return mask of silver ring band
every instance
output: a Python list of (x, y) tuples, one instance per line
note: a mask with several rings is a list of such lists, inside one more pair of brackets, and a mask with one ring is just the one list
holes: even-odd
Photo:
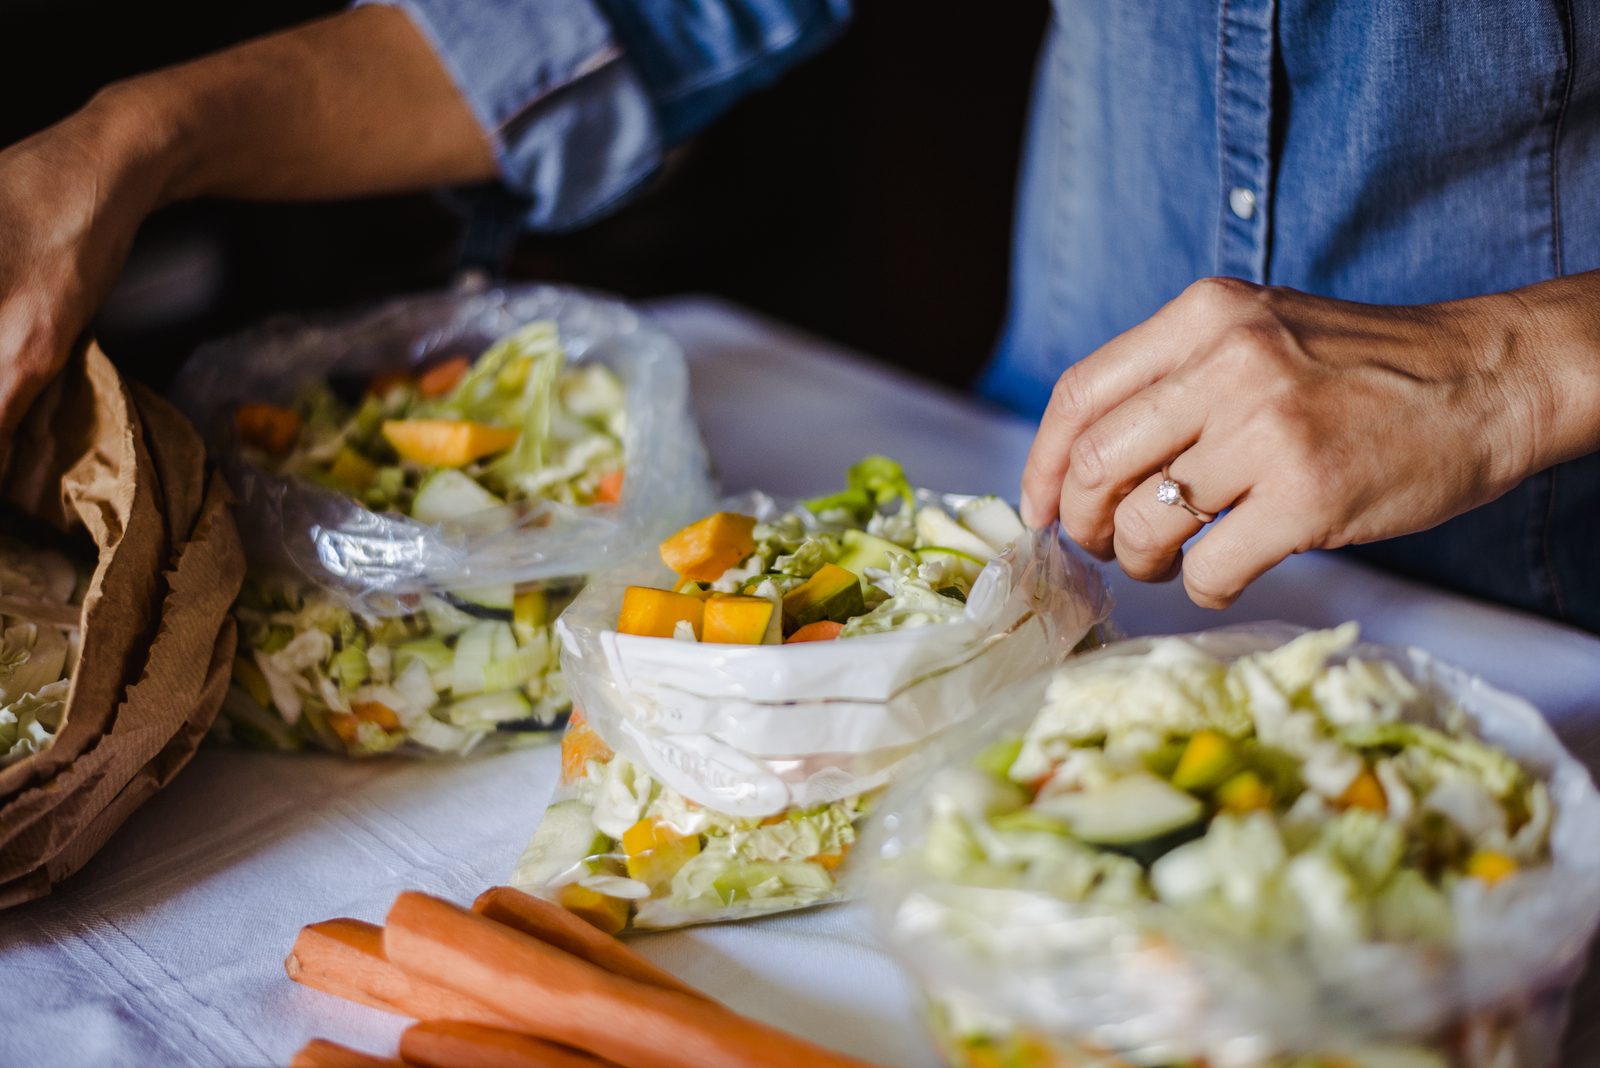
[(1216, 518), (1215, 514), (1202, 511), (1188, 501), (1179, 483), (1170, 477), (1169, 464), (1164, 464), (1161, 471), (1162, 481), (1158, 484), (1156, 492), (1158, 501), (1165, 505), (1181, 507), (1202, 524), (1208, 524)]

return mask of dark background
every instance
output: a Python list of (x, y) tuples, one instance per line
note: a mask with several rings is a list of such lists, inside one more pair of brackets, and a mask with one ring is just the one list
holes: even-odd
[[(943, 382), (965, 384), (977, 372), (997, 337), (1004, 305), (1013, 190), (1032, 63), (1044, 24), (1046, 0), (989, 5), (980, 21), (954, 0), (878, 0), (860, 5), (855, 23), (832, 48), (769, 90), (748, 98), (710, 130), (675, 152), (647, 191), (615, 215), (577, 234), (525, 236), (504, 263), (512, 277), (571, 281), (639, 297), (682, 292), (718, 293)], [(194, 203), (170, 209), (150, 221), (97, 327), (106, 349), (131, 370), (159, 383), (199, 340), (277, 311), (338, 305), (448, 282), (463, 261), (461, 198), (421, 195), (307, 206)], [(9, 143), (66, 114), (108, 81), (187, 58), (342, 6), (314, 0), (275, 3), (84, 3), (71, 0), (0, 1), (0, 143)]]

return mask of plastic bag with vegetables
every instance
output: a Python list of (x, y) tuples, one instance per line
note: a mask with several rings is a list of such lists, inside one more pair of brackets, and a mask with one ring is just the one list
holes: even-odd
[(326, 324), (285, 321), (206, 347), (185, 370), (176, 392), (218, 445), (240, 497), (253, 578), (238, 610), (243, 645), (220, 729), (240, 739), (284, 749), (308, 743), (357, 756), (389, 752), (466, 754), (489, 738), (508, 739), (561, 727), (568, 706), (549, 627), (593, 567), (635, 548), (646, 533), (687, 513), (707, 496), (703, 451), (687, 409), (685, 371), (676, 346), (620, 304), (567, 290), (529, 288), (499, 292), (416, 298)]
[(799, 908), (840, 898), (854, 879), (856, 839), (882, 788), (913, 753), (956, 724), (1017, 675), (1064, 660), (1106, 617), (1109, 599), (1094, 569), (1069, 553), (1054, 531), (1032, 535), (1000, 499), (941, 496), (911, 489), (897, 463), (873, 456), (852, 469), (846, 492), (785, 508), (762, 496), (736, 499), (662, 542), (658, 553), (595, 579), (561, 619), (562, 657), (577, 707), (563, 742), (563, 782), (512, 878), (515, 885), (551, 897), (609, 929), (671, 926)]
[(568, 289), (524, 287), (404, 298), (370, 312), (319, 319), (281, 319), (201, 347), (179, 375), (173, 395), (206, 435), (239, 496), (240, 526), (255, 569), (297, 576), (372, 614), (403, 614), (414, 609), (413, 595), (446, 592), (499, 606), (517, 584), (577, 578), (634, 552), (702, 506), (709, 493), (704, 453), (689, 407), (687, 372), (678, 345), (620, 302)]
[(1257, 627), (1116, 644), (1021, 685), (988, 707), (993, 719), (886, 799), (873, 897), (884, 935), (924, 989), (931, 1022), (952, 1064), (1036, 1066), (1083, 1063), (1182, 1068), (1526, 1068), (1552, 1064), (1567, 997), (1600, 913), (1600, 795), (1533, 708), (1417, 651), (1358, 645), (1351, 623), (1331, 632)]

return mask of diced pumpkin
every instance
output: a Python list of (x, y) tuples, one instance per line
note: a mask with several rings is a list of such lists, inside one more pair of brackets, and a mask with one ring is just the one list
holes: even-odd
[(400, 729), (401, 724), (395, 711), (383, 703), (376, 701), (354, 702), (351, 707), (352, 714), (359, 720), (374, 723), (386, 731), (395, 731)]
[(368, 387), (368, 394), (380, 398), (384, 398), (397, 389), (411, 386), (412, 382), (411, 376), (406, 372), (402, 371), (380, 372), (370, 380)]
[(601, 477), (596, 488), (595, 500), (600, 503), (617, 503), (621, 501), (625, 475), (624, 469), (618, 468), (609, 472)]
[(1387, 800), (1383, 787), (1371, 769), (1364, 769), (1352, 781), (1338, 800), (1343, 807), (1364, 809), (1382, 814), (1387, 812)]
[(663, 562), (684, 578), (700, 582), (712, 582), (720, 578), (723, 572), (743, 561), (755, 548), (753, 530), (757, 520), (753, 517), (734, 513), (721, 512), (706, 517), (682, 529), (661, 543), (660, 555)]
[(448, 395), (457, 386), (470, 370), (472, 361), (465, 356), (457, 355), (436, 364), (421, 373), (416, 380), (417, 389), (422, 398), (435, 399)]
[(844, 860), (849, 850), (849, 844), (841, 846), (836, 852), (816, 855), (808, 858), (810, 862), (818, 865), (830, 872), (837, 870)]
[(833, 640), (838, 639), (844, 628), (844, 624), (830, 620), (820, 620), (799, 628), (785, 640), (785, 644), (790, 644)]
[(273, 455), (284, 455), (292, 449), (302, 425), (301, 416), (293, 410), (267, 403), (252, 402), (240, 405), (234, 412), (235, 423), (242, 440)]
[(1191, 792), (1203, 792), (1216, 788), (1233, 774), (1239, 768), (1239, 754), (1236, 746), (1226, 735), (1214, 730), (1200, 730), (1192, 736), (1185, 747), (1171, 778), (1172, 784), (1179, 789)]
[(561, 783), (569, 784), (583, 777), (590, 762), (607, 763), (613, 758), (613, 752), (588, 723), (582, 712), (574, 708), (569, 718), (569, 722), (561, 743)]
[(561, 887), (557, 894), (557, 902), (565, 909), (607, 934), (616, 935), (626, 927), (631, 905), (627, 900), (607, 896), (575, 883)]
[(548, 625), (549, 604), (547, 595), (540, 589), (530, 589), (515, 593), (513, 600), (513, 631), (519, 642), (525, 645), (535, 641), (539, 631)]
[(334, 480), (356, 492), (364, 492), (378, 476), (379, 466), (352, 448), (345, 446), (340, 448), (329, 468), (328, 473)]
[(709, 643), (745, 644), (752, 645), (762, 644), (776, 609), (775, 602), (766, 598), (734, 595), (712, 597), (704, 603), (702, 640)]
[(327, 721), (330, 727), (342, 742), (347, 746), (355, 745), (358, 740), (359, 725), (360, 721), (357, 716), (349, 712), (330, 712), (327, 716)]
[(666, 886), (681, 867), (700, 852), (700, 837), (696, 834), (681, 834), (663, 822), (646, 817), (628, 828), (621, 839), (628, 876), (655, 889)]
[(1216, 790), (1216, 801), (1223, 810), (1237, 814), (1271, 809), (1274, 799), (1272, 791), (1255, 772), (1246, 770), (1234, 775), (1222, 783)]
[(404, 459), (424, 465), (455, 468), (509, 448), (517, 441), (521, 431), (515, 428), (500, 427), (463, 420), (415, 419), (411, 420), (386, 420), (383, 425), (383, 435)]
[(1469, 857), (1466, 864), (1466, 874), (1491, 886), (1516, 873), (1519, 866), (1514, 858), (1494, 850), (1478, 850)]
[(674, 636), (676, 625), (681, 621), (689, 621), (698, 640), (701, 636), (705, 606), (705, 602), (697, 597), (654, 588), (631, 586), (625, 591), (617, 626), (619, 633), (640, 636), (670, 638)]
[(833, 564), (825, 564), (803, 583), (785, 594), (782, 601), (785, 630), (791, 633), (816, 621), (826, 619), (842, 623), (864, 611), (864, 602), (859, 578), (855, 573)]

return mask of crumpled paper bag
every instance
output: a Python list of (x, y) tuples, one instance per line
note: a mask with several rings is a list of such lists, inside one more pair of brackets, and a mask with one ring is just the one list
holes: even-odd
[(136, 807), (170, 781), (194, 753), (216, 713), (230, 676), (236, 631), (228, 610), (243, 580), (244, 560), (223, 479), (207, 470), (199, 435), (172, 407), (149, 390), (125, 382), (102, 352), (91, 342), (33, 405), (15, 436), (8, 470), (0, 481), (0, 505), (30, 518), (75, 550), (95, 553), (93, 575), (81, 609), (82, 652), (55, 740), (48, 748), (0, 769), (0, 908), (36, 898), (83, 866)]

